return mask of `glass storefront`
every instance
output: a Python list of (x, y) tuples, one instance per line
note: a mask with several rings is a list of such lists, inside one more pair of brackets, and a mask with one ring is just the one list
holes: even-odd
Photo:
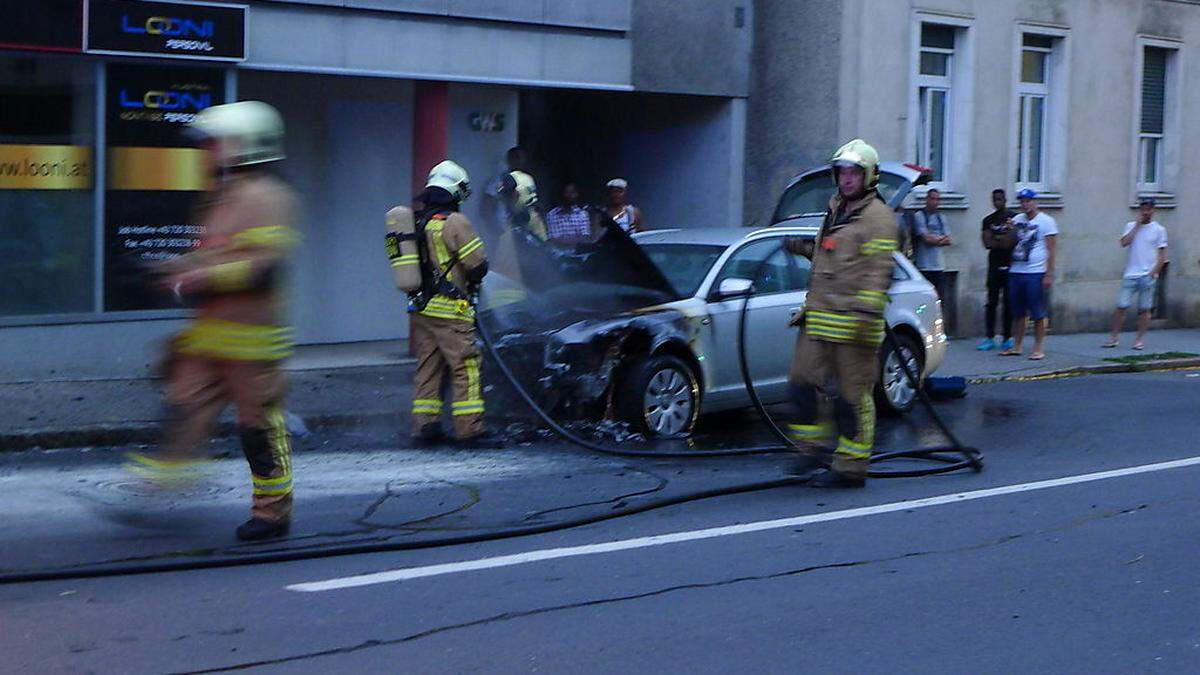
[(92, 312), (95, 307), (95, 223), (94, 172), (95, 142), (94, 63), (69, 58), (0, 56), (0, 317), (8, 316)]
[(193, 207), (207, 185), (199, 150), (189, 145), (181, 132), (201, 109), (225, 102), (226, 69), (188, 64), (103, 62), (67, 56), (6, 54), (0, 57), (0, 322), (58, 315), (112, 315), (118, 312), (178, 309), (172, 300), (150, 290), (147, 266), (197, 247), (201, 228), (194, 222)]

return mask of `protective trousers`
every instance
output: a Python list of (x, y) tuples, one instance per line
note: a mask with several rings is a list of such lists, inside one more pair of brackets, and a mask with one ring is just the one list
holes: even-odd
[(286, 377), (274, 361), (238, 361), (177, 354), (170, 365), (166, 397), (175, 414), (166, 431), (164, 442), (168, 459), (183, 460), (193, 457), (209, 436), (213, 425), (224, 408), (231, 402), (236, 406), (236, 419), (240, 429), (242, 446), (252, 474), (253, 492), (252, 517), (272, 522), (290, 522), (293, 498), (290, 439), (281, 402), (286, 388)]
[(874, 443), (875, 411), (873, 391), (878, 375), (878, 347), (869, 343), (822, 341), (802, 332), (798, 339), (789, 379), (792, 387), (795, 422), (789, 425), (789, 432), (803, 453), (816, 455), (818, 448), (835, 448), (832, 467), (837, 472), (856, 477), (865, 477)]
[(413, 420), (414, 431), (419, 432), (428, 425), (439, 424), (443, 408), (441, 387), (444, 371), (448, 365), (451, 372), (453, 395), (451, 410), (456, 438), (467, 439), (484, 433), (484, 408), (480, 364), (480, 354), (477, 346), (474, 324), (470, 321), (432, 317), (415, 313), (410, 315), (411, 337), (418, 361), (417, 369), (414, 377)]

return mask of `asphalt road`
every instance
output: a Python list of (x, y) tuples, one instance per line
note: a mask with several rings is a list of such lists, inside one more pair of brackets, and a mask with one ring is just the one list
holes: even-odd
[[(1172, 372), (982, 385), (965, 400), (938, 405), (965, 440), (988, 453), (985, 473), (873, 482), (866, 490), (830, 493), (797, 486), (706, 500), (544, 535), (474, 545), (190, 572), (0, 586), (0, 670), (7, 672), (196, 672), (250, 669), (266, 672), (1021, 672), (1200, 672), (1200, 594), (1195, 571), (1200, 545), (1199, 372)], [(544, 446), (471, 454), (397, 452), (367, 431), (335, 439), (312, 439), (295, 461), (302, 502), (290, 548), (364, 539), (404, 540), (562, 520), (712, 486), (775, 477), (786, 459), (772, 456), (718, 460), (634, 460), (594, 457), (562, 447)], [(215, 463), (214, 478), (192, 492), (159, 502), (129, 492), (110, 451), (0, 457), (0, 568), (7, 572), (110, 561), (246, 554), (228, 536), (245, 508), (237, 457)], [(879, 445), (890, 449), (937, 441), (930, 424), (918, 416), (883, 425)], [(727, 419), (709, 427), (717, 441), (755, 438), (751, 420)], [(144, 520), (114, 518), (141, 506)]]

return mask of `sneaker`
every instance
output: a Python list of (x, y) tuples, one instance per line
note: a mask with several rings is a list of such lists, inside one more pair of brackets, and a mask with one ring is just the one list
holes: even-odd
[(242, 541), (258, 541), (286, 536), (290, 529), (290, 521), (274, 522), (257, 518), (252, 518), (237, 528), (236, 533), (237, 538)]
[(1008, 350), (1013, 348), (1014, 344), (1014, 338), (1008, 338), (1001, 344), (1001, 349)]
[(989, 338), (985, 338), (977, 345), (976, 349), (979, 351), (990, 351), (996, 348), (996, 343), (993, 339)]

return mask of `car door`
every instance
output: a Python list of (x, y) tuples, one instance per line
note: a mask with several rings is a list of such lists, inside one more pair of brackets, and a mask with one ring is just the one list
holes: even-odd
[[(787, 396), (787, 379), (797, 331), (789, 325), (792, 317), (802, 309), (808, 285), (809, 262), (782, 249), (783, 237), (767, 237), (743, 244), (726, 261), (711, 287), (717, 289), (723, 280), (731, 278), (752, 279), (756, 291), (749, 303), (746, 339), (746, 350), (748, 365), (759, 396), (765, 401), (781, 401)], [(708, 304), (710, 344), (719, 346), (713, 350), (715, 381), (708, 389), (711, 404), (724, 408), (749, 404), (739, 364), (739, 322), (744, 300), (740, 297), (726, 300), (711, 300)]]

